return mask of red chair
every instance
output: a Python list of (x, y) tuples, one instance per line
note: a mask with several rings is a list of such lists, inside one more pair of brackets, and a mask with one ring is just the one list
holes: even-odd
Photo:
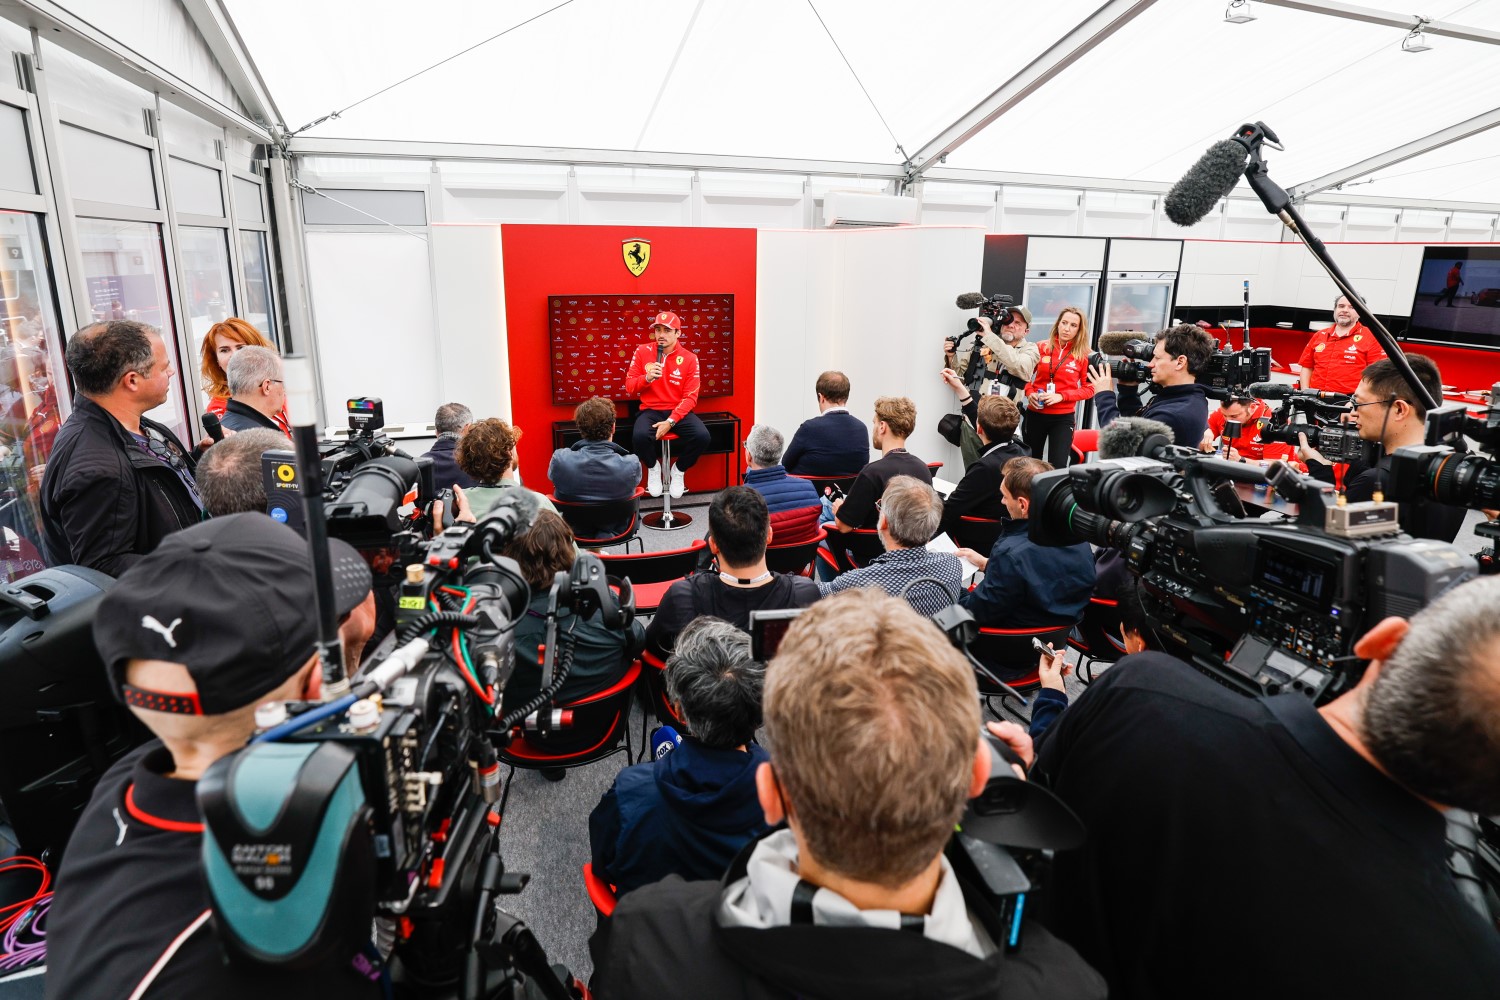
[(827, 531), (828, 547), (816, 549), (816, 556), (830, 567), (836, 574), (863, 567), (884, 551), (884, 547), (879, 538), (877, 529), (855, 529), (846, 533), (833, 529)]
[(936, 476), (939, 471), (943, 468), (944, 463), (940, 461), (938, 462), (931, 462), (927, 463), (931, 475)]
[[(1016, 692), (1023, 695), (1041, 687), (1037, 664), (1039, 657), (1031, 645), (1034, 638), (1058, 651), (1065, 648), (1075, 625), (1069, 625), (1019, 629), (981, 628), (969, 651), (998, 678)], [(982, 673), (975, 671), (980, 693), (990, 711), (999, 719), (1005, 718), (991, 703), (992, 698), (1000, 698), (1002, 708), (1010, 695)], [(1024, 716), (1017, 710), (1018, 716), (1029, 722), (1029, 712)]]
[(590, 863), (585, 863), (582, 867), (583, 878), (590, 901), (601, 918), (611, 917), (618, 900), (613, 886), (595, 874)]
[[(548, 497), (573, 532), (577, 546), (588, 549), (598, 549), (621, 544), (628, 553), (630, 541), (635, 541), (644, 553), (644, 543), (638, 534), (640, 525), (639, 502), (645, 491), (638, 486), (632, 496), (621, 500), (607, 501), (565, 501), (550, 493)], [(629, 526), (621, 533), (612, 533), (606, 528), (623, 522)]]
[(644, 553), (600, 553), (599, 557), (605, 564), (608, 575), (629, 578), (633, 587), (637, 612), (641, 614), (652, 614), (659, 607), (662, 596), (670, 585), (695, 570), (707, 545), (706, 540), (698, 539), (684, 548)]
[(1067, 641), (1069, 645), (1080, 653), (1077, 674), (1080, 681), (1086, 685), (1092, 681), (1094, 662), (1113, 663), (1125, 655), (1125, 648), (1121, 638), (1121, 617), (1117, 599), (1091, 598), (1082, 618)]
[(981, 554), (988, 554), (993, 548), (1001, 533), (1005, 522), (1001, 520), (982, 518), (964, 515), (954, 533), (953, 539), (959, 546), (969, 548)]
[(809, 538), (784, 544), (773, 544), (767, 547), (766, 554), (767, 567), (773, 572), (798, 574), (805, 576), (809, 574), (820, 545), (827, 535), (827, 525), (818, 525), (814, 535)]
[(1075, 430), (1072, 437), (1071, 450), (1073, 458), (1072, 464), (1081, 464), (1087, 461), (1087, 456), (1098, 451), (1098, 445), (1099, 429), (1086, 429), (1084, 430)]
[(665, 661), (656, 653), (648, 649), (640, 654), (643, 709), (641, 733), (642, 749), (638, 758), (643, 760), (649, 751), (648, 732), (650, 718), (654, 716), (658, 724), (671, 726), (680, 733), (686, 732), (686, 722), (676, 711), (667, 696), (665, 681)]

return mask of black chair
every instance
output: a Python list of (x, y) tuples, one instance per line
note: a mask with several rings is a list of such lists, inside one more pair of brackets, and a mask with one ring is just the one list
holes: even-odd
[(969, 548), (983, 555), (987, 555), (999, 538), (1005, 522), (1001, 520), (975, 517), (964, 515), (954, 532), (953, 540), (960, 546)]
[(879, 538), (877, 529), (866, 529), (855, 529), (847, 533), (831, 530), (827, 532), (828, 547), (816, 549), (816, 556), (831, 567), (836, 574), (865, 566), (885, 550)]
[(687, 547), (664, 551), (640, 553), (600, 553), (599, 557), (605, 564), (608, 576), (627, 577), (631, 580), (638, 615), (655, 613), (667, 587), (697, 569), (700, 557), (707, 549), (706, 540), (698, 539)]
[(827, 489), (833, 486), (846, 495), (857, 476), (857, 474), (828, 476), (789, 474), (792, 477), (806, 480), (812, 483), (820, 497), (824, 496)]
[(1093, 666), (1095, 662), (1113, 663), (1125, 655), (1125, 648), (1121, 638), (1121, 617), (1117, 599), (1091, 598), (1088, 606), (1067, 643), (1081, 654), (1076, 675), (1085, 686), (1093, 680)]
[[(644, 554), (644, 543), (638, 534), (640, 526), (639, 505), (644, 489), (637, 487), (633, 495), (622, 500), (604, 501), (565, 501), (553, 495), (548, 496), (564, 520), (573, 531), (577, 546), (588, 549), (600, 549), (622, 544), (627, 553), (633, 540)], [(627, 530), (613, 535), (606, 527), (628, 522)]]
[[(1040, 688), (1038, 655), (1031, 644), (1035, 638), (1057, 650), (1065, 648), (1074, 627), (1069, 625), (1020, 629), (980, 628), (978, 638), (970, 645), (970, 652), (1000, 680), (1021, 696)], [(987, 708), (998, 720), (1005, 717), (995, 709), (991, 699), (999, 697), (1002, 709), (1009, 694), (981, 672), (976, 671), (976, 681)], [(1029, 723), (1029, 711), (1024, 715), (1017, 709), (1016, 715)]]
[(816, 532), (810, 539), (781, 545), (772, 544), (766, 548), (766, 559), (768, 568), (774, 572), (807, 575), (816, 557), (817, 552), (827, 533), (827, 525), (819, 525)]

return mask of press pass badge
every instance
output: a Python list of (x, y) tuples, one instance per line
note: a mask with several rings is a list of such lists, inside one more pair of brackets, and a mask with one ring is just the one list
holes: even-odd
[(1056, 390), (1054, 382), (1049, 382), (1046, 386), (1046, 394), (1053, 394)]

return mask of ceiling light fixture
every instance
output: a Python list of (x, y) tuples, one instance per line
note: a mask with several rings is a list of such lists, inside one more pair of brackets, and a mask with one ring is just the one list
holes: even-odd
[(1250, 0), (1230, 0), (1224, 14), (1225, 23), (1238, 24), (1247, 23), (1256, 19), (1250, 8)]
[(1427, 41), (1427, 37), (1423, 29), (1432, 20), (1418, 15), (1414, 17), (1416, 22), (1411, 30), (1403, 39), (1401, 45), (1401, 51), (1414, 53), (1429, 51), (1433, 48)]

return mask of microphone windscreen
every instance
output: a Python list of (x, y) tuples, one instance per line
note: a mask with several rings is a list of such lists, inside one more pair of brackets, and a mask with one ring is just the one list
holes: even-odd
[(1252, 383), (1246, 390), (1250, 396), (1259, 399), (1287, 399), (1296, 387), (1290, 384), (1270, 382)]
[(1222, 140), (1213, 144), (1183, 177), (1169, 190), (1164, 203), (1165, 214), (1176, 225), (1185, 227), (1194, 225), (1209, 214), (1221, 199), (1227, 196), (1242, 176), (1248, 156), (1245, 146), (1233, 140)]
[(523, 534), (534, 522), (540, 510), (537, 494), (523, 487), (514, 487), (502, 490), (499, 498), (482, 520), (489, 520), (493, 518), (503, 518), (513, 525), (515, 535)]
[(956, 300), (957, 307), (964, 310), (975, 309), (982, 305), (987, 301), (987, 297), (981, 293), (974, 292), (960, 294)]
[(655, 730), (652, 735), (653, 759), (659, 760), (672, 751), (682, 742), (682, 738), (673, 727), (664, 725)]
[(1122, 332), (1108, 332), (1101, 334), (1098, 341), (1097, 349), (1101, 354), (1119, 356), (1124, 354), (1124, 345), (1132, 341), (1141, 341), (1150, 342), (1150, 338), (1137, 331), (1126, 331)]
[(1098, 440), (1099, 457), (1104, 460), (1140, 456), (1149, 438), (1160, 435), (1169, 445), (1174, 439), (1173, 431), (1169, 426), (1161, 422), (1141, 417), (1119, 417), (1100, 430)]

